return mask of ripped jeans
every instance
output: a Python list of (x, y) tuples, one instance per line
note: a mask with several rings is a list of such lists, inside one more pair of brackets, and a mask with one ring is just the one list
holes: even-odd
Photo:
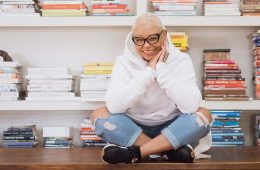
[(135, 142), (142, 132), (151, 138), (154, 138), (162, 133), (172, 145), (176, 149), (187, 144), (191, 144), (194, 148), (198, 143), (199, 139), (200, 139), (207, 135), (210, 131), (210, 125), (206, 125), (201, 123), (200, 119), (197, 114), (181, 114), (173, 119), (160, 125), (154, 126), (148, 126), (139, 124), (135, 122), (129, 117), (125, 114), (111, 114), (107, 119), (99, 118), (96, 119), (95, 126), (96, 134), (108, 142), (122, 146), (132, 146)]

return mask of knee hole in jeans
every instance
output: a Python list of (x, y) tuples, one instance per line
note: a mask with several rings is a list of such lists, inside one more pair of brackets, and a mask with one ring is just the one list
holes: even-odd
[(206, 117), (206, 116), (201, 113), (201, 112), (197, 112), (195, 113), (197, 122), (199, 125), (200, 126), (208, 126), (209, 125), (209, 121)]

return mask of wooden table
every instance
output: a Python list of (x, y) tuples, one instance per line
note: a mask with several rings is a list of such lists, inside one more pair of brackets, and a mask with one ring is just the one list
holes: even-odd
[(183, 163), (176, 163), (149, 161), (144, 161), (143, 163), (129, 164), (123, 164), (111, 165), (103, 163), (100, 157), (101, 147), (90, 147), (88, 148), (57, 149), (31, 148), (33, 149), (10, 149), (0, 148), (0, 170), (52, 170), (50, 169), (59, 170), (118, 170), (122, 169), (127, 170), (133, 169), (138, 170), (145, 170), (166, 169), (170, 170), (189, 169), (218, 170), (216, 169), (235, 170), (253, 170), (257, 169), (260, 170), (260, 147), (221, 147), (213, 148), (207, 153), (211, 153), (212, 159), (204, 159), (198, 160), (194, 163), (187, 164)]

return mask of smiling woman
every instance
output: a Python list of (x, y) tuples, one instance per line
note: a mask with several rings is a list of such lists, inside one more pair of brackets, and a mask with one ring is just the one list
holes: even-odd
[[(147, 14), (142, 16), (138, 18), (135, 24), (132, 29), (132, 39), (136, 46), (136, 50), (137, 52), (144, 60), (149, 61), (155, 57), (156, 55), (158, 61), (159, 57), (165, 55), (164, 53), (159, 54), (160, 51), (162, 51), (163, 46), (165, 42), (167, 33), (166, 29), (164, 28), (160, 20), (156, 17), (151, 17), (152, 15), (151, 14)], [(155, 62), (153, 62), (153, 66), (151, 67), (154, 67)]]
[(210, 148), (210, 123), (212, 120), (211, 116), (207, 109), (198, 107), (201, 101), (201, 94), (196, 83), (196, 78), (192, 63), (188, 55), (181, 52), (173, 46), (165, 28), (162, 24), (159, 18), (151, 14), (144, 14), (137, 19), (131, 31), (126, 38), (125, 49), (124, 54), (118, 57), (113, 70), (111, 82), (107, 91), (106, 98), (106, 107), (99, 108), (92, 113), (92, 120), (95, 126), (96, 134), (111, 144), (103, 148), (102, 159), (108, 163), (134, 163), (151, 154), (160, 154), (162, 158), (172, 162), (193, 162), (194, 158), (199, 158), (201, 153)]

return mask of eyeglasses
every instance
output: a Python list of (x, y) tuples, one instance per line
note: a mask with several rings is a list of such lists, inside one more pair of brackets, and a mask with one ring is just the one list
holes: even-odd
[(149, 36), (145, 39), (141, 37), (132, 37), (133, 42), (138, 46), (143, 46), (145, 43), (146, 42), (151, 45), (156, 44), (159, 40), (164, 30), (163, 29), (160, 33), (151, 35)]

